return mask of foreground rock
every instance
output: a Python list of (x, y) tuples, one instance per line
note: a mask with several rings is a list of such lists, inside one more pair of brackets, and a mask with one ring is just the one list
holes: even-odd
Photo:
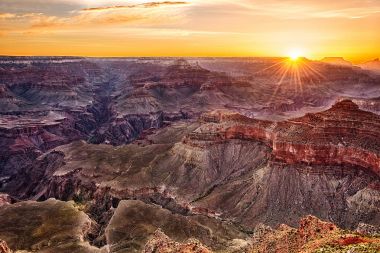
[(363, 223), (360, 223), (356, 229), (355, 231), (363, 235), (374, 236), (380, 236), (380, 226), (375, 226)]
[(0, 253), (12, 253), (12, 252), (9, 248), (6, 242), (0, 239)]
[(9, 205), (11, 203), (11, 199), (9, 195), (8, 194), (0, 193), (0, 207), (1, 207), (5, 205)]
[(86, 214), (76, 209), (73, 203), (69, 202), (64, 202), (51, 199), (44, 202), (38, 202), (28, 201), (0, 207), (0, 238), (7, 242), (9, 248), (15, 251), (22, 250), (37, 252), (86, 252), (91, 253), (98, 252), (98, 249), (90, 246), (86, 239), (92, 228), (92, 222)]
[(281, 225), (278, 229), (274, 230), (263, 225), (257, 227), (253, 241), (253, 248), (252, 253), (280, 253), (301, 252), (305, 253), (312, 252), (320, 253), (325, 252), (349, 252), (372, 253), (379, 252), (380, 248), (380, 239), (375, 237), (371, 237), (349, 231), (345, 231), (340, 229), (330, 222), (324, 222), (313, 216), (308, 216), (300, 220), (300, 224), (298, 229), (293, 228), (286, 225)]
[(0, 240), (0, 253), (25, 252), (56, 253), (131, 253), (135, 252), (150, 253), (210, 253), (214, 252), (227, 253), (323, 253), (327, 252), (342, 253), (352, 252), (365, 253), (377, 253), (380, 249), (380, 238), (375, 234), (368, 233), (379, 228), (361, 225), (356, 232), (341, 229), (331, 222), (326, 222), (309, 215), (300, 220), (298, 228), (294, 228), (284, 224), (275, 229), (263, 224), (258, 225), (253, 232), (253, 236), (238, 230), (236, 226), (218, 219), (197, 215), (186, 216), (175, 214), (156, 205), (148, 204), (135, 200), (121, 201), (106, 229), (106, 235), (107, 245), (101, 249), (89, 245), (85, 239), (91, 229), (91, 222), (87, 215), (75, 208), (72, 204), (51, 199), (40, 203), (29, 201), (20, 203), (5, 207), (0, 212), (0, 236), (6, 240)]
[(199, 243), (198, 241), (189, 239), (189, 240), (183, 243), (174, 242), (160, 230), (157, 230), (154, 234), (152, 238), (148, 241), (144, 248), (143, 253), (212, 253), (208, 249)]

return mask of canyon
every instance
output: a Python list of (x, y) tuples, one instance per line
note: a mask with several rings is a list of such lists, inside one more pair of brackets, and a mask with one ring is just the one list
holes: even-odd
[[(358, 252), (377, 252), (380, 248), (378, 228), (380, 224), (380, 78), (377, 73), (357, 66), (302, 59), (296, 64), (280, 58), (92, 58), (70, 57), (0, 57), (0, 225), (0, 252), (248, 252), (323, 252), (354, 249)], [(281, 72), (283, 68), (298, 71), (300, 78)]]

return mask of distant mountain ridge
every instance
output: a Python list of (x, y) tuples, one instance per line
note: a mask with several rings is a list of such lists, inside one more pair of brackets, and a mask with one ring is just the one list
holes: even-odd
[(380, 74), (380, 62), (379, 58), (377, 58), (371, 61), (366, 62), (359, 65), (362, 69), (370, 70), (372, 71), (379, 72)]
[(354, 65), (349, 61), (346, 60), (342, 57), (326, 57), (321, 60), (321, 62), (322, 62), (335, 65), (346, 66), (350, 66), (350, 67)]

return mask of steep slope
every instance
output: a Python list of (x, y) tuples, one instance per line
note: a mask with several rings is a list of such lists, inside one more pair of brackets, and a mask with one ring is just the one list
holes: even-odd
[(234, 139), (240, 139), (261, 141), (270, 146), (276, 159), (283, 160), (288, 164), (301, 163), (320, 165), (335, 165), (344, 164), (362, 167), (380, 176), (380, 141), (378, 133), (380, 132), (380, 116), (372, 113), (360, 110), (358, 106), (349, 100), (343, 100), (325, 112), (307, 115), (303, 117), (276, 123), (252, 119), (235, 114), (219, 112), (212, 113), (203, 117), (205, 121), (210, 123), (203, 126), (189, 136), (188, 142), (192, 143), (193, 139), (195, 144), (199, 141), (214, 136), (215, 140)]

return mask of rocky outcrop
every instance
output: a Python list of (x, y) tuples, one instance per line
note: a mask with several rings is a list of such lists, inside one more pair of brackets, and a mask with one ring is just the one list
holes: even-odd
[(380, 235), (380, 228), (379, 226), (375, 226), (363, 223), (359, 223), (359, 224), (355, 231), (360, 234), (370, 236), (376, 236)]
[(254, 234), (253, 241), (253, 248), (252, 253), (267, 253), (274, 252), (279, 253), (302, 252), (357, 252), (375, 252), (380, 249), (380, 240), (374, 237), (357, 235), (350, 231), (345, 231), (341, 230), (333, 224), (329, 222), (324, 222), (313, 216), (308, 216), (300, 220), (300, 224), (298, 229), (293, 228), (286, 225), (281, 225), (275, 230), (262, 225), (258, 226)]
[(303, 243), (308, 242), (308, 241), (317, 239), (320, 237), (326, 237), (332, 234), (337, 232), (338, 230), (337, 226), (330, 222), (324, 222), (313, 216), (308, 216), (302, 219), (301, 220), (297, 232), (300, 239)]
[(10, 196), (8, 194), (0, 193), (0, 207), (2, 207), (2, 206), (11, 204), (11, 200), (12, 201)]
[(209, 250), (196, 240), (190, 239), (183, 243), (174, 242), (159, 229), (154, 234), (151, 239), (147, 242), (143, 249), (143, 253), (211, 253), (211, 251)]
[(12, 252), (8, 246), (6, 242), (0, 239), (0, 253), (12, 253)]

